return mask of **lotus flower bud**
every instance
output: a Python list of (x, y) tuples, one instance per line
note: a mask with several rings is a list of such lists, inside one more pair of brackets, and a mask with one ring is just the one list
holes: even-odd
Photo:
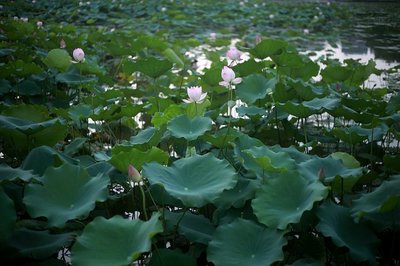
[(240, 78), (234, 78), (236, 77), (234, 71), (230, 68), (226, 66), (225, 65), (221, 72), (221, 76), (223, 80), (224, 81), (219, 82), (219, 85), (226, 87), (228, 87), (232, 84), (238, 84), (243, 80)]
[(325, 177), (326, 177), (325, 172), (323, 167), (321, 167), (318, 172), (318, 177), (321, 182), (324, 181)]
[(255, 43), (258, 44), (262, 41), (260, 40), (262, 40), (260, 35), (258, 33), (255, 38)]
[(240, 58), (242, 54), (236, 47), (231, 47), (227, 52), (226, 54), (227, 58), (231, 59), (232, 60), (240, 60)]
[(142, 177), (138, 171), (133, 165), (129, 164), (128, 169), (128, 176), (132, 181), (137, 182), (141, 181)]
[(73, 57), (76, 61), (77, 62), (83, 62), (85, 58), (84, 59), (85, 55), (84, 51), (80, 48), (76, 48), (73, 52)]
[(66, 49), (66, 44), (63, 38), (62, 40), (61, 38), (60, 43), (60, 48), (64, 49), (65, 47)]

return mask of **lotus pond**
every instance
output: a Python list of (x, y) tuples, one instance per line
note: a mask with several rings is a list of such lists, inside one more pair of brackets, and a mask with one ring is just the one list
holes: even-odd
[(76, 266), (153, 265), (217, 265), (400, 265), (400, 111), (399, 60), (400, 32), (399, 3), (351, 3), (311, 1), (280, 2), (255, 0), (201, 1), (178, 0), (119, 1), (11, 1), (0, 4), (0, 252), (2, 265), (72, 265)]

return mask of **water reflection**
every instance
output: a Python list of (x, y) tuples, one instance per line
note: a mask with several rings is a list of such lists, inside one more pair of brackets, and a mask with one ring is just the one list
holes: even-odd
[[(393, 60), (391, 62), (383, 59), (378, 58), (375, 53), (375, 50), (369, 47), (361, 45), (344, 46), (340, 41), (335, 47), (330, 44), (326, 42), (323, 49), (319, 51), (307, 51), (306, 54), (313, 54), (309, 57), (314, 61), (318, 61), (328, 59), (335, 59), (343, 63), (347, 59), (353, 59), (358, 61), (363, 64), (367, 64), (369, 60), (373, 60), (376, 64), (376, 68), (382, 70), (387, 70), (399, 64)], [(386, 78), (386, 74), (384, 73), (380, 76), (373, 74), (371, 75), (364, 85), (367, 88), (379, 87), (383, 87), (387, 85)], [(325, 67), (321, 62), (320, 64), (321, 68)], [(320, 76), (315, 78), (318, 80), (321, 78)]]

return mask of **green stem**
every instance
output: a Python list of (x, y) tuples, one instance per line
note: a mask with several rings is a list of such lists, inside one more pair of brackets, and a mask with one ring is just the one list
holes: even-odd
[(306, 127), (307, 120), (304, 118), (303, 121), (303, 127), (305, 140), (305, 150), (307, 154), (308, 152), (308, 147), (306, 145), (308, 143), (308, 139)]
[(142, 185), (139, 184), (139, 186), (142, 196), (142, 207), (144, 215), (146, 222), (148, 219), (148, 218), (146, 210), (146, 202), (145, 193), (143, 189)]

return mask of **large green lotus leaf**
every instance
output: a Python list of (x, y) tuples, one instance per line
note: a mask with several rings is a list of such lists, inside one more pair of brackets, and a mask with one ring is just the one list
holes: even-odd
[(393, 155), (385, 154), (383, 158), (383, 160), (385, 168), (399, 172), (400, 172), (400, 166), (399, 161), (400, 163), (400, 154)]
[(238, 182), (234, 188), (229, 190), (225, 190), (216, 201), (215, 204), (218, 208), (224, 209), (228, 209), (232, 206), (235, 208), (242, 208), (245, 204), (247, 200), (253, 198), (256, 190), (259, 186), (260, 180), (258, 179), (249, 179), (239, 178)]
[(153, 78), (157, 78), (164, 74), (172, 68), (172, 63), (167, 60), (160, 60), (156, 58), (152, 57), (147, 57), (149, 58), (140, 59), (135, 62), (125, 62), (124, 66), (124, 70), (127, 74), (131, 74), (134, 72), (138, 71), (144, 74)]
[(21, 255), (32, 258), (37, 259), (42, 259), (47, 258), (53, 255), (58, 253), (61, 248), (69, 245), (73, 238), (73, 235), (69, 233), (61, 234), (50, 234), (49, 231), (37, 231), (24, 228), (20, 228), (15, 232), (10, 240), (10, 246), (16, 248)]
[(268, 148), (275, 152), (284, 152), (288, 154), (293, 159), (298, 163), (304, 162), (312, 158), (314, 158), (313, 157), (305, 153), (300, 151), (294, 146), (286, 147), (282, 147), (279, 145), (275, 145), (273, 146), (269, 146)]
[(181, 212), (170, 212), (166, 211), (164, 214), (167, 228), (170, 231), (174, 231), (178, 225), (177, 229), (179, 233), (183, 235), (191, 242), (201, 243), (207, 245), (211, 239), (213, 234), (215, 230), (214, 226), (211, 224), (210, 220), (206, 218), (202, 215), (197, 215), (187, 212), (184, 214)]
[(241, 116), (246, 116), (246, 115), (250, 117), (254, 116), (259, 117), (266, 114), (266, 110), (263, 108), (258, 107), (254, 106), (245, 106), (244, 105), (237, 107), (236, 110), (240, 117)]
[(49, 67), (55, 68), (61, 71), (66, 71), (71, 64), (72, 59), (66, 50), (62, 49), (54, 49), (50, 51), (49, 52), (47, 56), (43, 61), (48, 67)]
[(28, 135), (32, 135), (36, 133), (57, 123), (58, 123), (62, 122), (57, 118), (41, 122), (36, 122), (9, 116), (6, 116), (0, 115), (0, 128), (16, 130)]
[(94, 75), (82, 75), (79, 69), (74, 67), (68, 70), (68, 72), (60, 73), (56, 76), (56, 81), (63, 83), (65, 83), (71, 85), (78, 85), (91, 82), (95, 82), (99, 79)]
[(374, 233), (363, 223), (355, 223), (350, 214), (350, 209), (336, 205), (330, 202), (326, 202), (318, 208), (317, 215), (320, 221), (316, 228), (326, 237), (331, 237), (336, 246), (341, 247), (347, 247), (350, 252), (350, 256), (357, 262), (368, 260), (371, 264), (375, 264), (375, 251), (374, 247), (378, 242), (378, 240)]
[(25, 159), (22, 164), (22, 168), (25, 170), (33, 170), (33, 173), (41, 176), (49, 166), (59, 166), (65, 163), (74, 164), (78, 164), (79, 161), (68, 156), (50, 147), (46, 146), (42, 146), (32, 149)]
[(238, 178), (235, 171), (231, 165), (224, 160), (220, 160), (216, 158), (211, 154), (205, 155), (194, 155), (193, 157), (185, 158), (176, 161), (169, 167), (163, 166), (157, 163), (150, 163), (143, 166), (143, 175), (147, 178), (151, 184), (161, 184), (170, 195), (182, 201), (187, 207), (201, 207), (216, 200), (223, 191), (233, 188), (236, 184)]
[(193, 257), (183, 253), (178, 249), (173, 250), (167, 249), (158, 249), (153, 253), (149, 266), (197, 266), (196, 259)]
[(245, 77), (251, 74), (256, 73), (262, 73), (262, 69), (265, 68), (265, 63), (263, 62), (257, 62), (253, 59), (249, 59), (242, 63), (238, 64), (237, 65), (233, 67), (234, 72), (238, 74), (236, 75), (240, 77)]
[(99, 266), (122, 265), (131, 265), (132, 262), (139, 257), (141, 253), (150, 251), (151, 247), (151, 238), (158, 233), (162, 232), (162, 226), (159, 220), (160, 214), (154, 214), (149, 221), (144, 222), (138, 219), (134, 220), (125, 219), (120, 216), (115, 216), (109, 219), (102, 217), (97, 217), (90, 223), (86, 226), (82, 234), (77, 239), (71, 250), (72, 256), (72, 261), (73, 265), (80, 266), (95, 265)]
[(295, 90), (296, 92), (300, 97), (300, 99), (302, 99), (306, 101), (309, 101), (313, 99), (318, 97), (322, 97), (323, 93), (323, 89), (299, 79), (292, 79), (294, 80), (289, 79), (288, 82)]
[(363, 194), (360, 198), (353, 201), (353, 207), (351, 211), (353, 216), (358, 220), (365, 214), (382, 213), (386, 212), (391, 211), (397, 207), (400, 203), (400, 175), (391, 177), (389, 180), (384, 181), (380, 186), (370, 193)]
[(231, 142), (233, 142), (238, 136), (242, 134), (241, 132), (234, 128), (224, 128), (220, 129), (216, 132), (211, 133), (207, 133), (200, 138), (202, 139), (209, 142), (213, 145), (219, 148), (224, 148), (228, 147), (232, 145)]
[(35, 178), (35, 176), (31, 170), (24, 170), (20, 168), (12, 168), (5, 164), (1, 164), (0, 167), (0, 183), (5, 180), (14, 181), (12, 180), (20, 179), (26, 182), (27, 182), (33, 178)]
[(265, 39), (255, 46), (250, 52), (252, 54), (256, 57), (260, 59), (263, 59), (270, 56), (280, 54), (285, 50), (288, 45), (288, 43), (282, 40), (266, 39)]
[(289, 223), (298, 223), (306, 210), (311, 210), (315, 202), (320, 201), (328, 195), (328, 188), (318, 181), (310, 182), (296, 172), (288, 172), (286, 173), (281, 173), (278, 177), (267, 179), (258, 192), (252, 202), (252, 206), (255, 214), (260, 222), (272, 228), (285, 229)]
[(220, 81), (222, 81), (221, 75), (221, 71), (223, 67), (224, 66), (222, 62), (216, 62), (214, 63), (213, 63), (211, 68), (210, 69), (206, 69), (204, 74), (201, 78), (203, 82), (210, 86), (218, 86)]
[(340, 100), (336, 98), (314, 98), (314, 99), (300, 103), (296, 103), (291, 101), (287, 101), (286, 103), (279, 103), (278, 105), (284, 110), (289, 113), (293, 115), (301, 118), (305, 118), (311, 115), (323, 112), (325, 110), (332, 110), (340, 104)]
[(295, 79), (300, 78), (304, 80), (309, 80), (313, 76), (317, 76), (319, 71), (319, 65), (308, 58), (308, 57), (300, 55), (297, 51), (291, 51), (289, 52), (285, 52), (279, 55), (271, 56), (272, 60), (278, 65), (279, 69), (279, 73)]
[(295, 169), (296, 165), (294, 160), (290, 158), (288, 154), (284, 152), (276, 152), (272, 150), (265, 146), (261, 146), (259, 147), (253, 147), (249, 149), (243, 151), (252, 157), (265, 171), (276, 172), (283, 172)]
[(277, 261), (283, 260), (284, 256), (282, 249), (287, 242), (283, 235), (283, 231), (272, 230), (256, 224), (252, 221), (241, 219), (240, 218), (231, 223), (222, 225), (217, 228), (212, 240), (210, 242), (207, 250), (208, 260), (212, 262), (217, 266), (233, 266), (242, 265), (251, 266), (270, 265)]
[(333, 158), (339, 160), (341, 160), (344, 166), (350, 168), (358, 168), (360, 167), (360, 163), (351, 155), (345, 152), (336, 152), (329, 155)]
[(202, 135), (207, 131), (211, 129), (212, 123), (212, 119), (208, 117), (200, 117), (198, 116), (191, 119), (185, 115), (182, 115), (175, 118), (168, 123), (167, 128), (171, 133), (174, 136), (178, 138), (184, 138), (189, 141), (197, 139), (198, 137)]
[(16, 211), (14, 205), (14, 203), (8, 196), (4, 191), (0, 185), (0, 211), (1, 215), (0, 222), (0, 246), (10, 238), (13, 232), (13, 230), (15, 226), (17, 218)]
[(57, 168), (49, 167), (44, 174), (42, 178), (43, 185), (30, 183), (26, 188), (23, 200), (30, 215), (35, 218), (43, 216), (48, 218), (48, 223), (50, 226), (61, 227), (69, 220), (82, 217), (86, 217), (90, 211), (94, 209), (96, 201), (106, 201), (108, 194), (108, 190), (109, 178), (105, 176), (101, 175), (90, 177), (84, 168), (68, 164), (64, 164)]
[(174, 63), (177, 67), (182, 68), (184, 67), (184, 62), (182, 60), (176, 53), (173, 49), (169, 48), (168, 48), (163, 51), (163, 55), (172, 63)]
[(371, 134), (371, 130), (366, 129), (358, 126), (351, 126), (353, 127), (341, 128), (334, 128), (330, 131), (334, 134), (333, 135), (346, 142), (352, 144), (356, 144), (368, 139), (369, 134)]
[(87, 139), (88, 138), (81, 138), (77, 137), (72, 140), (72, 142), (65, 146), (64, 149), (63, 153), (67, 154), (65, 155), (71, 156), (78, 152), (83, 146), (86, 143)]
[(187, 104), (185, 104), (186, 114), (191, 119), (197, 116), (204, 116), (205, 113), (207, 109), (211, 104), (211, 102), (207, 99), (200, 103), (196, 103), (192, 102)]
[(157, 162), (161, 164), (164, 164), (168, 162), (169, 156), (166, 152), (156, 147), (151, 147), (151, 149), (144, 151), (139, 150), (132, 147), (129, 151), (122, 151), (118, 153), (113, 155), (109, 162), (111, 164), (119, 170), (124, 173), (126, 173), (128, 169), (129, 164), (133, 165), (136, 169), (140, 170), (145, 163), (152, 162)]
[(18, 94), (21, 95), (31, 96), (38, 95), (42, 95), (43, 93), (42, 88), (35, 82), (31, 80), (23, 80), (23, 81), (17, 84), (16, 86), (18, 89)]
[(147, 144), (150, 146), (155, 146), (158, 144), (159, 140), (161, 137), (160, 130), (157, 129), (153, 127), (149, 127), (141, 131), (136, 135), (131, 137), (129, 143), (135, 146), (138, 145)]
[(241, 83), (236, 86), (236, 96), (240, 99), (250, 104), (254, 102), (259, 99), (264, 99), (268, 93), (272, 92), (275, 86), (276, 80), (274, 79), (267, 80), (263, 75), (259, 74), (251, 74), (243, 79)]
[[(298, 171), (305, 177), (309, 180), (318, 180), (319, 178), (323, 178), (325, 182), (342, 182), (334, 177), (339, 177), (343, 178), (344, 184), (344, 189), (349, 192), (355, 183), (361, 176), (363, 171), (363, 167), (354, 168), (350, 168), (346, 167), (342, 161), (334, 158), (330, 156), (324, 158), (316, 157), (307, 161), (298, 164)], [(335, 183), (331, 185), (336, 186)], [(324, 176), (319, 176), (322, 174)]]
[(263, 146), (263, 143), (259, 140), (255, 138), (249, 137), (248, 135), (244, 134), (235, 139), (235, 144), (234, 151), (238, 161), (240, 161), (246, 169), (255, 173), (262, 175), (263, 171), (262, 167), (248, 154), (244, 152), (246, 150), (255, 147)]
[(327, 83), (331, 83), (342, 82), (349, 78), (352, 72), (348, 67), (338, 66), (331, 66), (329, 65), (321, 71), (321, 74), (323, 78), (323, 80), (327, 82)]
[(3, 95), (8, 93), (14, 90), (13, 89), (13, 88), (8, 80), (4, 79), (0, 79), (0, 95)]
[(161, 127), (162, 125), (166, 124), (171, 120), (176, 117), (184, 114), (184, 108), (180, 106), (176, 105), (172, 104), (174, 105), (171, 105), (164, 110), (164, 112), (156, 112), (152, 118), (151, 123), (157, 128)]

